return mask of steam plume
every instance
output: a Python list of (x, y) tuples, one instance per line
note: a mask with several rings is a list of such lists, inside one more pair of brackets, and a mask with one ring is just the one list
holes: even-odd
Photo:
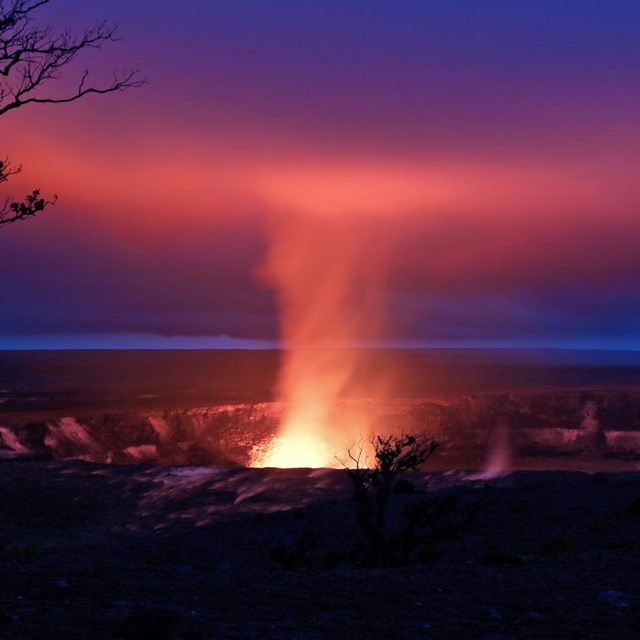
[[(285, 407), (279, 435), (262, 464), (276, 466), (336, 466), (335, 457), (368, 433), (368, 416), (350, 414), (348, 424), (342, 423), (335, 413), (339, 399), (358, 386), (363, 391), (368, 382), (356, 379), (362, 367), (362, 353), (352, 347), (380, 338), (382, 329), (383, 302), (382, 297), (384, 250), (379, 244), (372, 246), (372, 235), (368, 232), (365, 218), (346, 219), (335, 216), (300, 215), (279, 221), (274, 228), (265, 272), (269, 282), (276, 290), (285, 354), (277, 392)], [(376, 376), (374, 372), (367, 372), (367, 381)]]

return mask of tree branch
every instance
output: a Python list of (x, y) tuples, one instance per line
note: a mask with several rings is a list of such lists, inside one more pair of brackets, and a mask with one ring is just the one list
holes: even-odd
[(49, 205), (53, 205), (57, 200), (57, 195), (54, 195), (52, 200), (47, 200), (41, 197), (39, 189), (35, 189), (32, 193), (26, 196), (23, 202), (15, 202), (10, 198), (6, 198), (4, 203), (0, 210), (0, 225), (6, 224), (34, 216), (43, 211)]
[[(114, 71), (112, 82), (103, 84), (93, 84), (89, 82), (90, 73), (87, 69), (81, 74), (74, 91), (58, 96), (46, 92), (49, 81), (61, 78), (65, 67), (74, 61), (84, 50), (100, 48), (107, 42), (116, 42), (118, 25), (111, 25), (102, 19), (76, 37), (70, 30), (56, 31), (49, 25), (43, 27), (36, 25), (32, 17), (33, 13), (51, 0), (0, 0), (0, 116), (29, 104), (59, 104), (73, 102), (90, 94), (106, 94), (143, 86), (149, 81), (140, 75), (137, 69), (124, 70), (119, 73)], [(8, 196), (0, 207), (0, 226), (36, 215), (57, 201), (57, 195), (50, 199), (42, 197), (39, 189), (35, 189), (20, 202)], [(0, 184), (6, 182), (10, 176), (20, 172), (21, 166), (15, 167), (6, 159), (0, 162)]]
[(72, 102), (90, 94), (105, 94), (142, 86), (148, 83), (147, 78), (141, 77), (137, 68), (115, 73), (111, 83), (103, 85), (88, 84), (89, 71), (84, 71), (79, 80), (75, 91), (67, 95), (57, 96), (42, 94), (43, 89), (48, 81), (61, 78), (63, 68), (71, 63), (84, 49), (101, 48), (106, 42), (116, 42), (118, 25), (110, 25), (105, 21), (98, 21), (94, 27), (85, 30), (80, 36), (76, 37), (68, 30), (56, 33), (51, 26), (39, 27), (34, 24), (30, 14), (39, 7), (48, 4), (49, 0), (12, 0), (8, 4), (0, 0), (0, 116), (28, 104), (56, 104)]

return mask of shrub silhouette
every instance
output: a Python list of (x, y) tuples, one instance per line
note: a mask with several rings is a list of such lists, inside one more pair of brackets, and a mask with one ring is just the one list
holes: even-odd
[(399, 475), (405, 472), (416, 471), (435, 453), (437, 444), (432, 437), (403, 434), (399, 436), (373, 436), (370, 441), (373, 448), (373, 466), (367, 466), (362, 441), (358, 445), (357, 450), (349, 449), (347, 453), (350, 463), (350, 467), (343, 461), (353, 488), (353, 501), (357, 523), (361, 534), (361, 539), (354, 549), (353, 557), (354, 563), (369, 566), (386, 566), (398, 563), (400, 537), (392, 535), (388, 530), (387, 513), (389, 503), (393, 496), (408, 492), (409, 482)]

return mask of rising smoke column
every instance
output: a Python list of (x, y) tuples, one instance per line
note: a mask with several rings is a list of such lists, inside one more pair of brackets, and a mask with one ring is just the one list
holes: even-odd
[(384, 240), (373, 231), (370, 221), (364, 216), (346, 217), (310, 214), (285, 217), (274, 224), (264, 274), (275, 291), (280, 315), (281, 337), (285, 351), (278, 386), (278, 395), (285, 408), (278, 435), (266, 456), (258, 462), (262, 466), (337, 466), (336, 456), (344, 456), (346, 449), (369, 434), (369, 421), (366, 415), (350, 413), (348, 422), (340, 421), (336, 415), (336, 405), (343, 393), (357, 383), (362, 394), (373, 387), (379, 372), (368, 371), (365, 380), (355, 380), (354, 376), (363, 369), (363, 352), (352, 348), (382, 337), (384, 308), (383, 294), (385, 253)]

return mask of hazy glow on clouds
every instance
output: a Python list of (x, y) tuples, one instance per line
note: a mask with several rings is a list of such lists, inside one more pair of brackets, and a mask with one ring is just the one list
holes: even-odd
[[(640, 333), (638, 233), (639, 95), (635, 65), (640, 49), (634, 29), (640, 9), (631, 3), (612, 9), (595, 2), (521, 3), (419, 2), (233, 3), (193, 2), (184, 11), (156, 2), (153, 31), (148, 28), (148, 5), (117, 0), (106, 12), (122, 22), (123, 42), (91, 57), (91, 64), (104, 72), (115, 66), (140, 65), (153, 81), (147, 89), (49, 109), (25, 109), (0, 120), (1, 152), (24, 164), (24, 174), (10, 184), (14, 194), (36, 186), (61, 195), (58, 206), (43, 218), (2, 230), (0, 293), (9, 303), (0, 312), (0, 335), (91, 334), (229, 335), (241, 339), (275, 339), (277, 331), (274, 299), (256, 275), (267, 254), (268, 231), (279, 220), (305, 215), (362, 220), (365, 266), (384, 247), (392, 317), (387, 338), (455, 343), (609, 345), (636, 346)], [(52, 22), (90, 23), (96, 12), (78, 0), (60, 0), (48, 8)]]

